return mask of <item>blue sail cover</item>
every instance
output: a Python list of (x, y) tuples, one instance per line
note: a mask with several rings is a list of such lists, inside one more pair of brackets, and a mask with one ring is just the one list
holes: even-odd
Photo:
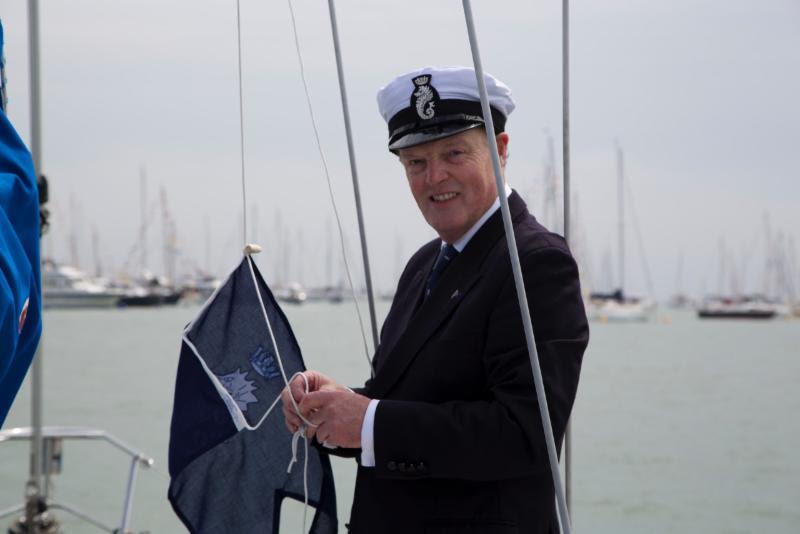
[[(169, 448), (169, 470), (171, 478), (168, 497), (176, 513), (192, 533), (278, 533), (281, 502), (286, 496), (304, 502), (303, 446), (299, 447), (297, 462), (289, 475), (286, 470), (292, 457), (291, 436), (284, 424), (279, 402), (267, 413), (285, 385), (278, 359), (254, 285), (255, 278), (287, 378), (305, 369), (300, 350), (286, 318), (254, 264), (252, 274), (247, 255), (185, 331), (178, 366)], [(316, 534), (336, 533), (338, 526), (333, 478), (328, 456), (314, 447), (308, 447), (308, 503), (316, 509), (310, 532)]]
[[(31, 154), (9, 120), (4, 111), (0, 109), (0, 428), (4, 421), (34, 357), (42, 330), (41, 315), (40, 258), (39, 235), (40, 225), (38, 188)], [(0, 22), (0, 85), (6, 83), (3, 74), (3, 30)], [(0, 103), (5, 90), (0, 87)]]

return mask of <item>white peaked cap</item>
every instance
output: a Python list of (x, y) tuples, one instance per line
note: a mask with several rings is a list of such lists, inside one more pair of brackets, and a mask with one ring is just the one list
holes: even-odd
[[(379, 90), (377, 97), (379, 110), (389, 128), (389, 147), (392, 151), (452, 135), (484, 124), (475, 72), (472, 68), (456, 66), (452, 67), (426, 67), (401, 75)], [(484, 76), (496, 132), (504, 131), (506, 119), (515, 107), (510, 89), (502, 82), (486, 72)]]
[[(475, 72), (473, 68), (459, 66), (441, 67), (428, 66), (399, 76), (380, 89), (377, 95), (378, 104), (380, 112), (386, 122), (403, 109), (409, 106), (409, 100), (414, 88), (413, 79), (424, 74), (431, 74), (433, 84), (442, 99), (449, 99), (472, 100), (480, 102), (480, 96), (477, 84)], [(483, 72), (489, 98), (490, 105), (508, 117), (515, 107), (511, 91), (508, 86), (490, 74)]]

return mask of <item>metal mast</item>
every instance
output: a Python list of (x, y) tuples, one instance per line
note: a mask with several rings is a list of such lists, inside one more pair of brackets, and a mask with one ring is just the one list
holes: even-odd
[(333, 40), (344, 120), (354, 193), (365, 276), (371, 324), (372, 335), (374, 344), (373, 349), (377, 349), (379, 340), (372, 282), (360, 194), (358, 176), (353, 143), (348, 102), (343, 70), (334, 0), (328, 0)]
[[(571, 236), (571, 223), (570, 219), (571, 209), (570, 174), (570, 126), (569, 103), (570, 90), (569, 79), (569, 0), (562, 0), (562, 144), (563, 166), (563, 218), (564, 237), (569, 247)], [(571, 421), (568, 421), (565, 432), (564, 451), (565, 479), (566, 502), (568, 510), (572, 510), (572, 442)]]
[(137, 277), (143, 277), (147, 269), (147, 193), (147, 184), (145, 167), (141, 165), (140, 170), (140, 225), (139, 232), (140, 260), (139, 273), (136, 274)]
[(490, 149), (501, 211), (522, 321), (524, 329), (540, 414), (554, 486), (562, 532), (566, 534), (571, 534), (571, 524), (561, 479), (558, 459), (538, 355), (531, 318), (513, 227), (500, 164), (492, 117), (471, 7), (470, 0), (462, 0), (477, 84), (480, 92), (482, 110), (486, 123), (485, 128)]
[(625, 253), (624, 210), (624, 154), (618, 142), (616, 148), (618, 183), (618, 258), (619, 280), (619, 289), (624, 293), (625, 265), (624, 261)]
[[(40, 342), (32, 363), (31, 377), (32, 393), (31, 416), (32, 436), (30, 454), (30, 477), (26, 485), (26, 524), (30, 533), (38, 533), (37, 517), (41, 498), (43, 453), (42, 424), (42, 362), (44, 355), (43, 342)], [(38, 177), (42, 171), (41, 118), (40, 62), (39, 39), (39, 0), (29, 0), (28, 5), (30, 100), (30, 115), (31, 143), (30, 147), (34, 166), (34, 174)]]

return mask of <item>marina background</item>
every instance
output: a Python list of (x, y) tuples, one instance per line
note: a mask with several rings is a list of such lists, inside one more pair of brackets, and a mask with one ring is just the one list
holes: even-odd
[[(800, 132), (800, 5), (793, 0), (760, 3), (717, 0), (658, 2), (614, 1), (573, 6), (571, 23), (572, 185), (576, 196), (574, 230), (586, 261), (583, 274), (587, 290), (614, 289), (617, 226), (615, 140), (624, 148), (627, 175), (657, 299), (665, 300), (680, 290), (698, 298), (709, 292), (763, 292), (769, 248), (767, 225), (798, 271), (800, 165), (795, 155)], [(51, 181), (52, 230), (44, 243), (44, 254), (92, 273), (138, 275), (142, 212), (140, 175), (147, 175), (146, 228), (147, 270), (164, 272), (161, 189), (176, 227), (172, 249), (180, 273), (200, 268), (220, 277), (242, 248), (235, 4), (230, 1), (82, 1), (45, 3), (41, 8), (43, 169)], [(249, 241), (259, 242), (273, 261), (263, 261), (267, 280), (291, 276), (310, 287), (341, 276), (340, 259), (328, 270), (326, 241), (337, 240), (327, 188), (304, 99), (287, 3), (242, 2), (242, 25), (245, 156), (248, 181)], [(342, 50), (375, 284), (382, 292), (392, 289), (402, 263), (433, 234), (419, 215), (399, 166), (385, 146), (386, 129), (375, 104), (376, 90), (401, 72), (426, 64), (471, 64), (460, 3), (415, 1), (398, 3), (355, 0), (338, 5)], [(531, 204), (532, 212), (556, 229), (558, 224), (546, 216), (548, 137), (561, 140), (561, 2), (501, 2), (475, 2), (475, 13), (485, 67), (512, 87), (518, 105), (509, 122), (511, 141), (507, 178)], [(359, 284), (357, 232), (326, 3), (295, 1), (297, 28), (315, 113)], [(26, 140), (29, 130), (27, 39), (25, 1), (0, 0), (0, 12), (5, 26), (10, 117)], [(639, 295), (649, 292), (630, 216), (626, 290)], [(555, 150), (555, 172), (560, 175), (560, 150)]]
[[(615, 143), (625, 149), (626, 174), (639, 219), (628, 219), (627, 292), (662, 300), (682, 292), (688, 295), (765, 293), (789, 303), (800, 296), (796, 238), (800, 222), (797, 141), (800, 137), (800, 5), (792, 0), (765, 3), (713, 0), (652, 3), (618, 0), (572, 7), (572, 165), (577, 253), (583, 256), (582, 277), (586, 290), (612, 290), (620, 282), (612, 261), (617, 236)], [(172, 260), (179, 274), (222, 274), (239, 259), (242, 244), (234, 6), (232, 2), (77, 1), (42, 4), (43, 170), (51, 182), (51, 231), (43, 242), (44, 255), (95, 274), (137, 276), (145, 269), (165, 275)], [(800, 426), (798, 393), (800, 321), (783, 318), (765, 322), (698, 321), (692, 312), (662, 309), (647, 324), (594, 324), (574, 415), (574, 520), (578, 532), (794, 532), (800, 520)], [(166, 447), (180, 331), (198, 307), (54, 311), (45, 313), (44, 423), (102, 427), (155, 457), (156, 468), (140, 473), (134, 509), (134, 527), (156, 533), (182, 531), (166, 501)], [(311, 133), (286, 5), (242, 2), (249, 239), (265, 246), (259, 262), (269, 284), (298, 280), (311, 287), (340, 282), (343, 276), (326, 184)], [(376, 110), (375, 91), (398, 73), (425, 64), (469, 64), (470, 58), (458, 3), (414, 1), (393, 4), (356, 0), (337, 6), (375, 283), (381, 292), (391, 292), (404, 260), (433, 234), (418, 214), (400, 169), (385, 147), (385, 127)], [(485, 66), (513, 88), (519, 106), (508, 124), (512, 139), (508, 177), (543, 221), (557, 230), (559, 162), (550, 141), (560, 138), (560, 4), (519, 1), (475, 3)], [(309, 85), (346, 235), (345, 248), (361, 287), (354, 212), (327, 14), (323, 3), (295, 2), (298, 28)], [(309, 364), (353, 385), (363, 382), (367, 370), (352, 304), (310, 303), (286, 309)], [(114, 521), (122, 504), (126, 460), (101, 445), (68, 443), (55, 495)], [(25, 1), (0, 0), (0, 14), (5, 28), (10, 117), (26, 140), (29, 134)], [(0, 508), (22, 501), (28, 449), (19, 443), (0, 444)], [(335, 461), (341, 520), (347, 520), (352, 482), (352, 464)], [(29, 389), (25, 385), (4, 428), (29, 425)], [(298, 506), (286, 522), (296, 528)], [(87, 529), (67, 521), (69, 532)]]
[[(638, 324), (593, 324), (573, 417), (574, 525), (577, 532), (618, 534), (703, 532), (708, 533), (795, 533), (800, 522), (800, 417), (800, 393), (795, 385), (800, 372), (800, 320), (741, 322), (699, 320), (692, 313), (677, 312), (657, 322)], [(154, 468), (139, 473), (132, 522), (136, 532), (175, 533), (184, 531), (166, 502), (168, 431), (181, 328), (198, 312), (196, 306), (106, 311), (52, 311), (46, 313), (45, 424), (86, 425), (105, 429), (156, 459)], [(284, 307), (309, 365), (352, 385), (362, 384), (368, 374), (352, 303), (315, 303)], [(112, 522), (120, 515), (128, 464), (126, 457), (102, 443), (66, 442), (62, 474), (55, 478), (56, 496)], [(0, 509), (21, 502), (28, 468), (26, 444), (0, 443)], [(356, 465), (351, 461), (333, 459), (341, 524), (348, 519)], [(6, 427), (29, 425), (29, 392), (26, 386), (11, 411)], [(284, 532), (299, 532), (300, 505), (288, 505)], [(91, 526), (77, 524), (62, 512), (66, 532), (96, 532)], [(382, 303), (378, 310), (382, 318), (388, 308)]]

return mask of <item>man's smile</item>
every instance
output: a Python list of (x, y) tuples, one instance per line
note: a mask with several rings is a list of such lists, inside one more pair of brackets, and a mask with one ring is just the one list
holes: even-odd
[(433, 195), (429, 197), (433, 202), (438, 203), (446, 202), (455, 198), (459, 194), (456, 192), (447, 192), (439, 194)]

